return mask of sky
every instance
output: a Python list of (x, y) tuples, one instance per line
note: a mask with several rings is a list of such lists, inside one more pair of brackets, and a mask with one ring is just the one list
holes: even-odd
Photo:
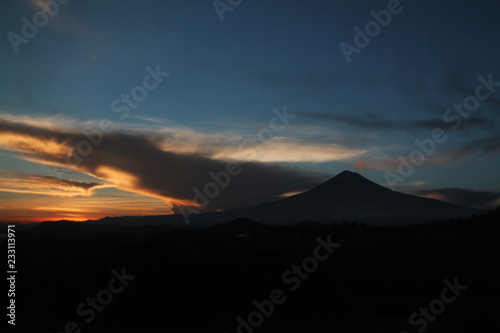
[(88, 220), (107, 216), (172, 214), (187, 210), (214, 211), (247, 206), (282, 198), (311, 188), (345, 170), (356, 171), (372, 181), (399, 191), (481, 208), (491, 208), (500, 204), (500, 134), (500, 85), (498, 1), (396, 1), (296, 1), (290, 0), (152, 1), (7, 0), (0, 14), (0, 213), (0, 221)]

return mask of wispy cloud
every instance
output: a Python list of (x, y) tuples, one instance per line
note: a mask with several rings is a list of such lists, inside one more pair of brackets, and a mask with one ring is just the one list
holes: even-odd
[[(500, 152), (500, 136), (492, 136), (481, 139), (469, 141), (457, 148), (449, 149), (436, 149), (431, 155), (427, 156), (424, 163), (419, 167), (428, 167), (438, 165), (444, 165), (452, 163), (460, 159), (469, 156), (491, 154), (495, 154)], [(355, 168), (359, 170), (366, 169), (370, 169), (382, 171), (396, 171), (401, 162), (398, 158), (384, 154), (375, 155), (365, 156), (362, 160), (358, 160), (355, 164)], [(415, 147), (400, 154), (407, 159), (413, 148), (414, 149), (418, 149)]]
[(464, 152), (468, 152), (473, 153), (473, 152), (480, 153), (484, 153), (488, 154), (500, 152), (500, 136), (491, 136), (493, 137), (488, 137), (471, 141), (465, 145), (462, 149)]
[(52, 176), (47, 176), (31, 175), (15, 173), (8, 173), (4, 172), (0, 174), (0, 192), (22, 193), (29, 194), (39, 194), (66, 197), (83, 196), (89, 196), (93, 194), (93, 191), (99, 188), (108, 187), (104, 183), (98, 182), (85, 182), (66, 179), (62, 179)]
[(476, 191), (458, 188), (446, 188), (442, 189), (421, 189), (411, 191), (412, 194), (444, 201), (460, 205), (483, 209), (492, 209), (500, 205), (500, 193), (496, 192), (480, 191)]
[[(408, 121), (404, 120), (389, 120), (377, 115), (371, 113), (367, 113), (362, 117), (349, 114), (329, 113), (301, 113), (301, 116), (317, 119), (325, 120), (336, 121), (360, 128), (376, 130), (377, 129), (389, 129), (396, 130), (407, 129), (419, 129), (432, 130), (436, 128), (448, 129), (452, 127), (455, 123), (447, 123), (442, 119), (437, 117), (425, 119), (420, 119)], [(476, 115), (467, 119), (467, 126), (462, 126), (457, 129), (461, 131), (468, 131), (472, 127), (484, 129), (494, 129), (495, 122), (489, 118)]]

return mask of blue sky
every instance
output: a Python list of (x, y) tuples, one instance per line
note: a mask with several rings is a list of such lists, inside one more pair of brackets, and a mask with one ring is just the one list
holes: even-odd
[[(149, 207), (147, 213), (169, 213), (170, 202), (190, 200), (186, 191), (149, 187), (140, 168), (121, 168), (105, 159), (103, 147), (94, 147), (92, 162), (77, 167), (58, 162), (53, 152), (35, 147), (26, 137), (37, 142), (64, 144), (70, 151), (84, 128), (98, 128), (98, 122), (107, 117), (116, 128), (109, 136), (124, 135), (155, 141), (161, 151), (200, 156), (209, 161), (236, 158), (243, 162), (259, 164), (255, 176), (278, 166), (291, 172), (288, 189), (303, 190), (357, 164), (361, 175), (388, 187), (387, 172), (397, 175), (398, 156), (408, 157), (416, 148), (414, 141), (428, 139), (435, 128), (444, 128), (448, 137), (410, 176), (395, 185), (396, 190), (456, 201), (445, 189), (460, 188), (487, 197), (490, 204), (500, 197), (498, 172), (500, 88), (492, 93), (456, 130), (442, 120), (446, 110), (474, 94), (480, 76), (500, 82), (499, 48), (498, 43), (500, 3), (493, 1), (401, 1), (399, 13), (348, 63), (339, 45), (344, 42), (354, 45), (355, 25), (364, 30), (366, 24), (374, 19), (370, 12), (388, 9), (388, 1), (243, 1), (220, 19), (212, 1), (70, 1), (59, 9), (27, 44), (19, 44), (17, 54), (7, 35), (12, 32), (22, 37), (23, 16), (32, 22), (35, 13), (52, 9), (49, 0), (6, 1), (1, 15), (0, 30), (4, 36), (0, 43), (0, 137), (0, 169), (3, 173), (0, 199), (10, 204), (0, 204), (0, 214), (9, 219), (21, 219), (17, 213), (27, 201), (46, 200), (52, 209), (33, 212), (47, 217), (63, 205), (132, 195)], [(245, 137), (265, 128), (273, 117), (273, 109), (285, 108), (296, 117), (270, 141), (260, 145), (254, 159), (235, 154), (234, 149)], [(142, 83), (148, 67), (157, 67), (170, 74), (122, 120), (110, 107), (113, 101)], [(84, 191), (62, 196), (68, 185), (43, 184), (47, 179), (33, 176), (54, 176), (53, 166), (65, 169), (63, 179), (79, 181)], [(96, 167), (112, 165), (114, 171), (124, 172), (137, 178), (133, 185), (120, 184), (119, 177)], [(131, 161), (142, 146), (136, 142), (127, 153)], [(286, 188), (277, 185), (265, 198), (271, 198)], [(21, 192), (13, 183), (30, 179)], [(222, 198), (210, 209), (226, 209)], [(96, 209), (92, 217), (107, 215), (104, 209)], [(187, 182), (184, 187), (203, 186), (205, 179), (198, 184)], [(35, 181), (43, 190), (29, 191)], [(124, 210), (118, 208), (108, 214), (121, 214)], [(51, 131), (40, 134), (40, 126)], [(88, 188), (90, 181), (101, 184)], [(73, 216), (68, 211), (57, 216)], [(194, 178), (188, 173), (177, 177)], [(235, 189), (234, 196), (246, 189)]]

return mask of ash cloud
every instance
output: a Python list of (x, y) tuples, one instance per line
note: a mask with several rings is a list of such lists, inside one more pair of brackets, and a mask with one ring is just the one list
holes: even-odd
[[(193, 200), (194, 194), (193, 189), (198, 188), (201, 192), (207, 183), (214, 182), (209, 172), (218, 173), (227, 169), (227, 161), (208, 158), (200, 153), (182, 153), (167, 151), (164, 139), (156, 136), (115, 132), (103, 135), (102, 140), (97, 146), (92, 146), (92, 152), (86, 156), (82, 156), (81, 161), (71, 158), (72, 163), (68, 164), (67, 160), (82, 141), (90, 141), (82, 132), (38, 127), (21, 123), (0, 121), (0, 134), (10, 134), (13, 138), (6, 142), (0, 142), (9, 149), (21, 151), (26, 159), (35, 160), (44, 164), (65, 167), (114, 183), (120, 189), (162, 198), (172, 202)], [(240, 162), (241, 173), (231, 177), (228, 185), (220, 190), (219, 194), (211, 200), (206, 210), (221, 210), (247, 206), (275, 200), (283, 193), (308, 189), (328, 178), (324, 175), (310, 173), (297, 169), (283, 167), (278, 165), (255, 162)], [(22, 137), (22, 145), (15, 141), (17, 137)]]

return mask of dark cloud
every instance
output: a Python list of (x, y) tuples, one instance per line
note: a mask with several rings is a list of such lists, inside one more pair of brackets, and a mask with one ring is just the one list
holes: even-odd
[(459, 205), (483, 209), (492, 209), (496, 207), (500, 199), (500, 193), (484, 191), (475, 191), (466, 189), (454, 188), (446, 188), (442, 189), (415, 190), (410, 193), (421, 196), (434, 198)]
[[(452, 163), (458, 160), (458, 159), (476, 155), (487, 154), (494, 154), (500, 152), (500, 136), (494, 136), (492, 137), (469, 141), (458, 148), (444, 150), (436, 149), (434, 153), (427, 157), (423, 165), (427, 167), (438, 165), (444, 165)], [(401, 162), (400, 160), (394, 157), (386, 156), (373, 156), (365, 158), (366, 160), (356, 162), (356, 165), (361, 169), (365, 168), (384, 171), (392, 170), (393, 171), (397, 170)]]
[(355, 126), (368, 129), (381, 129), (394, 128), (396, 125), (393, 123), (373, 114), (369, 114), (364, 118), (359, 117), (350, 115), (342, 114), (318, 113), (310, 113), (306, 114), (302, 114), (310, 117), (337, 121), (349, 124)]
[[(174, 200), (192, 200), (195, 194), (192, 190), (196, 188), (205, 193), (206, 184), (215, 183), (209, 173), (218, 174), (226, 182), (221, 175), (227, 175), (227, 161), (211, 159), (197, 154), (183, 154), (166, 151), (159, 146), (160, 138), (152, 136), (114, 132), (104, 135), (101, 143), (96, 146), (92, 145), (92, 152), (86, 156), (73, 155), (68, 166), (82, 172), (115, 182), (122, 189)], [(210, 200), (209, 210), (224, 209), (247, 206), (278, 199), (280, 194), (311, 188), (326, 179), (325, 175), (309, 173), (298, 169), (286, 168), (278, 165), (250, 162), (242, 162), (237, 165), (242, 170), (240, 174), (230, 177), (228, 186), (219, 189), (219, 194)], [(7, 132), (21, 134), (37, 141), (62, 143), (72, 153), (79, 145), (89, 147), (89, 140), (84, 134), (76, 132), (67, 132), (51, 129), (43, 129), (24, 124), (0, 122), (0, 133)], [(29, 147), (23, 147), (23, 151), (31, 157), (48, 163), (67, 164), (66, 156), (38, 150), (29, 151)], [(125, 173), (137, 179), (126, 180), (126, 184), (120, 186), (120, 180)], [(114, 176), (105, 170), (115, 170), (123, 173)], [(252, 149), (248, 148), (250, 154)]]
[(500, 135), (491, 137), (475, 140), (470, 141), (462, 146), (462, 148), (445, 151), (442, 153), (449, 158), (450, 161), (454, 161), (459, 158), (469, 155), (488, 154), (494, 154), (500, 152)]
[(487, 153), (487, 154), (496, 153), (500, 152), (500, 136), (495, 136), (493, 137), (485, 138), (477, 140), (474, 140), (468, 143), (464, 146), (463, 150), (472, 152)]
[[(456, 98), (455, 103), (459, 104), (463, 103), (463, 100), (468, 96), (474, 96), (476, 87), (482, 83), (478, 79), (479, 76), (488, 77), (488, 73), (479, 73), (474, 70), (472, 62), (469, 65), (465, 66), (461, 69), (453, 69), (445, 74), (443, 80), (443, 86), (451, 92), (455, 94)], [(488, 115), (493, 118), (497, 118), (497, 111), (500, 106), (500, 98), (498, 98), (498, 91), (496, 91), (488, 97), (485, 101), (481, 101), (480, 110), (478, 111)], [(498, 81), (497, 75), (493, 75), (493, 80)], [(488, 119), (490, 126), (492, 122), (492, 119)], [(465, 120), (468, 122), (472, 120), (472, 118)], [(446, 109), (453, 106), (450, 105), (444, 109)]]
[[(344, 114), (324, 113), (311, 113), (297, 112), (299, 115), (311, 118), (336, 121), (365, 129), (392, 129), (396, 130), (407, 129), (421, 129), (432, 130), (436, 128), (449, 129), (456, 123), (446, 123), (442, 118), (433, 118), (421, 120), (405, 121), (390, 121), (380, 116), (369, 113), (362, 117)], [(479, 116), (474, 116), (465, 120), (467, 126), (462, 126), (457, 129), (463, 131), (468, 131), (470, 127), (476, 127), (485, 129), (494, 126), (494, 121), (488, 118)]]
[[(415, 128), (419, 128), (432, 130), (436, 128), (441, 128), (446, 129), (451, 127), (454, 123), (450, 124), (445, 122), (439, 118), (430, 118), (432, 119), (420, 120), (416, 120), (411, 122), (407, 124), (408, 127)], [(474, 116), (476, 117), (471, 117), (465, 120), (465, 125), (458, 128), (459, 130), (466, 131), (471, 127), (476, 127), (485, 129), (492, 126), (494, 124), (492, 120), (488, 118), (479, 116)]]
[(65, 187), (72, 187), (82, 189), (87, 191), (101, 186), (105, 184), (101, 182), (88, 182), (65, 179), (61, 179), (53, 176), (28, 175), (22, 175), (21, 178), (33, 181), (36, 181), (43, 184), (55, 186), (64, 188)]

